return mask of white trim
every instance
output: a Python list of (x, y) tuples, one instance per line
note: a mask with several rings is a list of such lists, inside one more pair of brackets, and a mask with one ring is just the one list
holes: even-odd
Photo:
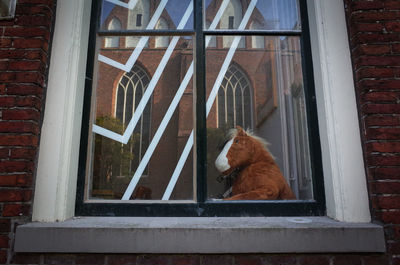
[(364, 165), (362, 154), (358, 116), (356, 107), (355, 90), (353, 80), (352, 68), (344, 10), (344, 4), (342, 0), (331, 0), (327, 1), (307, 0), (308, 4), (312, 47), (315, 83), (322, 150), (327, 207), (328, 215), (340, 221), (357, 222), (370, 222), (370, 217)]
[(52, 48), (45, 110), (42, 128), (33, 207), (33, 221), (47, 221), (64, 220), (74, 215), (74, 210), (79, 149), (84, 88), (89, 29), (90, 21), (91, 1), (85, 0), (76, 0), (72, 1), (59, 1), (57, 5), (57, 12)]
[[(370, 217), (363, 160), (362, 156), (354, 90), (343, 4), (342, 0), (307, 0), (309, 12), (318, 110), (324, 169), (325, 187), (328, 215), (340, 221), (359, 222), (370, 222)], [(91, 1), (86, 0), (58, 1), (57, 14), (53, 41), (44, 119), (42, 130), (33, 209), (33, 221), (49, 221), (64, 220), (73, 216), (78, 162), (78, 156), (80, 137), (80, 128), (86, 60)]]

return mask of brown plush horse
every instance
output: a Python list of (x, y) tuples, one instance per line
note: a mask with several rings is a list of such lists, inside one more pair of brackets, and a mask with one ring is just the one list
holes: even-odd
[(217, 158), (215, 162), (216, 167), (223, 175), (227, 175), (236, 170), (240, 171), (232, 187), (232, 196), (224, 200), (261, 200), (296, 199), (293, 193), (272, 156), (268, 151), (266, 147), (266, 142), (260, 138), (250, 134), (249, 132), (245, 132), (241, 127), (237, 126), (231, 134), (231, 139), (227, 142), (222, 151)]

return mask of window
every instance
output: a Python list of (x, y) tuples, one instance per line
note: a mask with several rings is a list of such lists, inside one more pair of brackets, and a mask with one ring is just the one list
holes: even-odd
[[(118, 37), (107, 37), (105, 40), (105, 47), (108, 48), (119, 48), (120, 42), (120, 38)], [(108, 30), (121, 30), (121, 22), (116, 18), (112, 18), (108, 25)]]
[[(249, 1), (247, 6), (241, 0), (207, 1), (159, 1), (151, 7), (146, 0), (137, 1), (137, 7), (126, 7), (104, 0), (99, 6), (94, 2), (92, 18), (97, 18), (96, 12), (103, 14), (91, 29), (93, 57), (89, 57), (88, 78), (94, 81), (87, 83), (83, 123), (77, 204), (77, 215), (143, 215), (214, 216), (323, 214), (325, 207), (318, 130), (313, 129), (317, 123), (315, 107), (310, 47), (306, 45), (309, 33), (301, 25), (307, 25), (305, 3), (294, 0), (276, 1)], [(258, 144), (254, 144), (273, 161), (271, 169), (279, 185), (278, 191), (261, 190), (253, 199), (240, 184), (244, 178), (240, 170), (229, 170), (235, 174), (221, 174), (217, 159), (229, 130), (239, 125), (247, 130), (246, 136), (254, 135), (270, 144), (266, 151)], [(120, 38), (135, 40), (135, 44), (118, 50), (109, 50), (97, 45), (114, 33), (104, 26), (108, 17), (117, 17), (122, 21), (128, 21), (128, 28), (119, 30)], [(129, 23), (133, 13), (141, 11), (146, 16), (141, 27), (133, 30)], [(254, 41), (257, 37), (265, 41), (265, 45), (245, 45)], [(209, 48), (211, 38), (224, 45)], [(265, 185), (266, 178), (261, 178), (261, 182), (253, 185)], [(242, 152), (248, 152), (245, 145)]]
[(142, 26), (142, 14), (137, 14), (136, 21), (136, 26), (138, 27)]

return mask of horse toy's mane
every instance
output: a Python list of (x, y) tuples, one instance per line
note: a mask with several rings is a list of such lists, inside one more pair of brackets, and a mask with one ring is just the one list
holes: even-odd
[(230, 140), (226, 143), (221, 153), (216, 159), (215, 164), (218, 170), (224, 175), (228, 175), (235, 170), (239, 172), (232, 187), (232, 196), (225, 200), (266, 200), (289, 199), (295, 199), (295, 196), (289, 186), (282, 174), (273, 157), (267, 148), (268, 144), (264, 139), (255, 135), (249, 131), (244, 131), (240, 126), (229, 131), (228, 136)]

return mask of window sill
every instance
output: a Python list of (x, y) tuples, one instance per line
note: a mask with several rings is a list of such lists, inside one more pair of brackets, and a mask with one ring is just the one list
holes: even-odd
[(381, 226), (369, 223), (346, 223), (335, 221), (326, 217), (289, 217), (191, 218), (100, 217), (85, 217), (71, 219), (63, 222), (45, 223), (31, 223), (17, 227), (16, 233), (15, 252), (100, 253), (287, 253), (294, 252), (298, 253), (357, 252), (385, 252), (385, 244), (383, 230)]

